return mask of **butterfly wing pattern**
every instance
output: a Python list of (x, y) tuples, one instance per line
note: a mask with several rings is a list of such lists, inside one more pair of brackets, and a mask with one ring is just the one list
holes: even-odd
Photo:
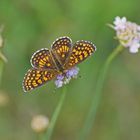
[(65, 61), (70, 57), (68, 57), (71, 51), (72, 47), (72, 42), (70, 38), (68, 37), (61, 37), (57, 39), (52, 45), (52, 51), (53, 55), (57, 58), (61, 65), (63, 65), (67, 62)]
[(36, 69), (29, 69), (24, 78), (23, 83), (23, 89), (25, 92), (31, 90), (40, 86), (51, 80), (55, 78), (57, 74), (57, 71), (53, 70), (55, 71), (51, 70), (44, 70), (44, 71)]
[(30, 61), (33, 68), (29, 69), (25, 75), (23, 82), (23, 90), (26, 91), (24, 92), (29, 91), (38, 87), (55, 78), (58, 74), (63, 73), (67, 70), (70, 69), (81, 62), (87, 58), (93, 53), (95, 52), (96, 48), (91, 42), (87, 41), (82, 41), (84, 40), (78, 41), (72, 46), (72, 42), (70, 38), (68, 37), (60, 37), (53, 43), (51, 49), (49, 50), (46, 48), (39, 50), (33, 54)]
[(66, 69), (73, 67), (77, 64), (81, 62), (87, 58), (94, 52), (95, 52), (96, 48), (95, 47), (91, 42), (87, 41), (86, 41), (80, 40), (82, 41), (77, 41), (73, 46), (70, 56), (67, 63), (65, 65)]
[(47, 69), (53, 69), (51, 70), (57, 69), (57, 68), (50, 52), (47, 48), (42, 48), (44, 49), (39, 50), (33, 54), (30, 61), (33, 68), (40, 69), (44, 69), (42, 70)]

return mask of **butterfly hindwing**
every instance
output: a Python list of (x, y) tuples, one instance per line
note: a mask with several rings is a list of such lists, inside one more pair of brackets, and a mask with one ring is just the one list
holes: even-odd
[(31, 64), (33, 68), (42, 69), (56, 69), (56, 66), (54, 61), (50, 52), (47, 48), (45, 48), (40, 50), (39, 50), (33, 54), (33, 56), (31, 58)]
[(29, 69), (24, 78), (23, 83), (23, 88), (25, 92), (31, 90), (40, 86), (51, 80), (56, 77), (57, 73), (57, 71), (49, 70), (44, 70), (44, 71), (36, 69)]
[(82, 41), (77, 41), (73, 46), (73, 48), (67, 63), (65, 65), (66, 68), (68, 68), (72, 67), (81, 62), (87, 58), (94, 52), (95, 52), (96, 48), (91, 42), (87, 41), (80, 40)]
[(64, 65), (68, 57), (71, 50), (72, 44), (72, 42), (70, 38), (68, 37), (61, 37), (57, 39), (52, 45), (52, 50), (53, 56), (54, 56), (58, 59), (62, 66), (63, 65)]

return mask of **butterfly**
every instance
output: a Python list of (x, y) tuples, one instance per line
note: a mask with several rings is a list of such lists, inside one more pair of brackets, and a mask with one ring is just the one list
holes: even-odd
[(36, 88), (46, 83), (51, 80), (56, 78), (58, 74), (65, 74), (66, 71), (72, 68), (76, 65), (80, 63), (87, 58), (96, 51), (96, 47), (91, 42), (82, 40), (78, 41), (72, 45), (72, 40), (68, 37), (61, 37), (54, 41), (51, 47), (51, 49), (44, 48), (37, 51), (33, 54), (30, 61), (31, 63), (32, 68), (28, 70), (26, 74), (25, 75), (23, 82), (23, 89), (25, 92)]

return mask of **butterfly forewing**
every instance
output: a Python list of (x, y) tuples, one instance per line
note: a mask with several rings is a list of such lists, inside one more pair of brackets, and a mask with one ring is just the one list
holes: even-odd
[(23, 83), (23, 88), (25, 92), (31, 90), (40, 86), (51, 80), (56, 77), (57, 73), (57, 71), (47, 70), (41, 71), (43, 70), (33, 69), (29, 69), (24, 78)]
[(53, 56), (55, 56), (61, 64), (62, 65), (64, 65), (68, 57), (71, 50), (72, 42), (70, 38), (68, 37), (62, 37), (60, 38), (59, 38), (54, 42), (52, 46), (52, 50)]
[(91, 42), (87, 41), (86, 41), (80, 40), (82, 41), (77, 41), (74, 45), (71, 53), (67, 63), (65, 65), (66, 69), (70, 68), (81, 62), (87, 58), (94, 52), (95, 52), (96, 48)]
[(33, 54), (32, 58), (31, 59), (31, 63), (32, 67), (39, 69), (57, 69), (57, 68), (50, 52), (47, 48), (46, 48), (39, 50)]

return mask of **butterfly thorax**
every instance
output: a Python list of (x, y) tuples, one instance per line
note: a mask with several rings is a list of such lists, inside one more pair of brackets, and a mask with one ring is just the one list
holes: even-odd
[(64, 73), (64, 69), (61, 63), (57, 57), (57, 55), (55, 55), (52, 51), (51, 54), (55, 64), (58, 71), (58, 72), (63, 73)]

